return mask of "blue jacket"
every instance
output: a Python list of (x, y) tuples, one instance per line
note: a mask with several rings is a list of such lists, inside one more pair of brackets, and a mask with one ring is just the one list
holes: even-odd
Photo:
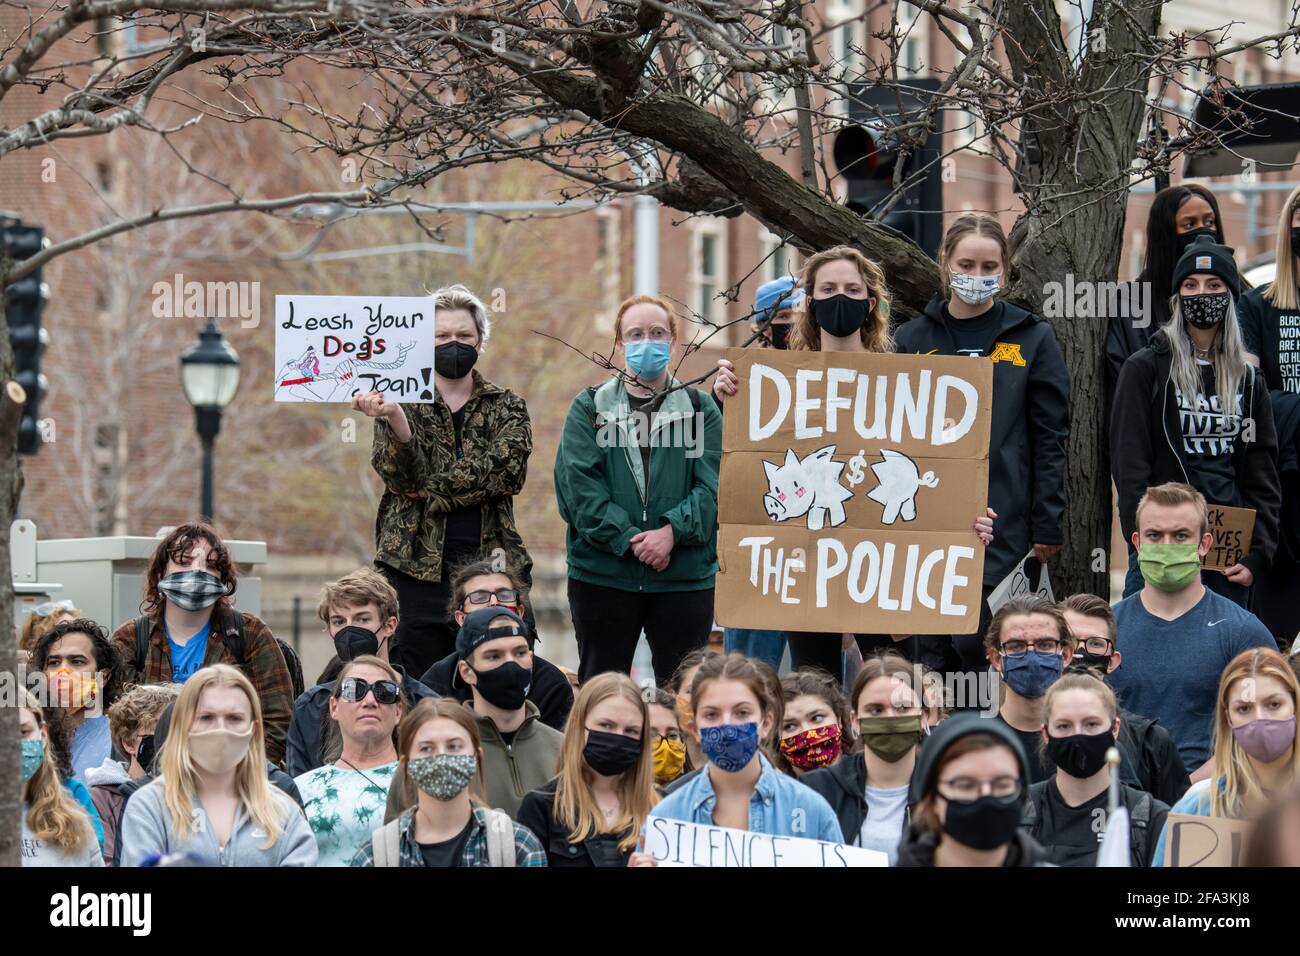
[(95, 830), (101, 854), (103, 851), (105, 837), (101, 818), (94, 804), (88, 789), (82, 782), (73, 776), (64, 781), (64, 787), (69, 793), (88, 814), (92, 825)]
[[(781, 773), (760, 753), (761, 773), (751, 797), (748, 831), (774, 836), (816, 839), (841, 844), (845, 842), (837, 817), (827, 801), (811, 788)], [(650, 813), (655, 816), (712, 826), (717, 798), (710, 778), (711, 768), (707, 767), (684, 785), (662, 799)]]
[[(1209, 817), (1211, 812), (1210, 780), (1201, 780), (1192, 785), (1185, 795), (1171, 807), (1169, 813)], [(1156, 845), (1151, 866), (1165, 866), (1165, 844), (1168, 828), (1167, 822), (1162, 828)], [(1218, 785), (1222, 790), (1226, 783), (1225, 777), (1219, 776)]]

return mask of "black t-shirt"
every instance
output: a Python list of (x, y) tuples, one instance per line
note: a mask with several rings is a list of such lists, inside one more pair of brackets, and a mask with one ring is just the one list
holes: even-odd
[(1023, 731), (1013, 727), (1009, 724), (999, 715), (1000, 720), (1019, 737), (1027, 758), (1030, 777), (1027, 783), (1036, 783), (1049, 777), (1055, 772), (1055, 768), (1042, 753), (1042, 739), (1040, 731)]
[(513, 741), (518, 731), (517, 729), (512, 731), (498, 731), (505, 745), (508, 747), (513, 745)]
[(471, 813), (471, 818), (462, 831), (456, 836), (446, 841), (430, 844), (417, 844), (426, 867), (435, 868), (461, 867), (465, 844), (467, 843), (474, 821)]
[[(1256, 289), (1241, 298), (1237, 306), (1244, 348), (1259, 357), (1266, 373), (1270, 375), (1269, 386), (1293, 393), (1300, 393), (1300, 309), (1281, 310), (1269, 302), (1262, 289)], [(1276, 355), (1265, 355), (1266, 342), (1271, 348), (1272, 331), (1275, 327), (1277, 338)]]
[(958, 354), (974, 356), (983, 356), (989, 354), (1002, 319), (1001, 303), (996, 303), (982, 315), (967, 319), (954, 318), (947, 305), (943, 305), (943, 317), (955, 340)]
[(1042, 802), (1040, 828), (1035, 837), (1047, 852), (1049, 861), (1060, 866), (1077, 867), (1093, 867), (1106, 826), (1108, 792), (1104, 790), (1093, 799), (1077, 807), (1069, 807), (1062, 798), (1054, 776), (1046, 784), (1045, 798)]
[(649, 438), (651, 428), (658, 410), (658, 405), (662, 395), (657, 394), (646, 397), (640, 397), (627, 393), (631, 412), (643, 412), (648, 416), (646, 427), (642, 429), (639, 434), (643, 473), (647, 486), (649, 478), (649, 467), (651, 448)]
[[(481, 542), (481, 509), (478, 505), (453, 510), (447, 514), (443, 549), (445, 553), (452, 554), (469, 553), (478, 554)], [(466, 410), (463, 407), (451, 414), (455, 437), (455, 448), (457, 461), (463, 457), (462, 432)]]
[(1175, 396), (1178, 404), (1182, 446), (1181, 450), (1191, 484), (1212, 503), (1233, 506), (1241, 505), (1232, 455), (1241, 431), (1241, 395), (1236, 396), (1236, 407), (1225, 415), (1216, 391), (1214, 368), (1211, 364), (1200, 365), (1202, 376), (1202, 394), (1190, 398), (1175, 387)]

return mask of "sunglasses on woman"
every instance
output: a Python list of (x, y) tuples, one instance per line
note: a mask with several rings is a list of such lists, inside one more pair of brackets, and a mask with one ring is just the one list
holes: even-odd
[(373, 692), (376, 702), (380, 704), (389, 705), (399, 702), (400, 688), (396, 681), (386, 679), (371, 683), (362, 678), (350, 677), (345, 679), (340, 683), (339, 698), (344, 701), (356, 703), (362, 701), (369, 693)]

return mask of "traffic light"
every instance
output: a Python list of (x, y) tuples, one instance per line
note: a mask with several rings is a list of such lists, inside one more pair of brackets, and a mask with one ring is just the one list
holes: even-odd
[[(835, 135), (831, 151), (836, 166), (848, 184), (846, 206), (863, 215), (870, 215), (892, 191), (895, 168), (903, 141), (915, 135), (915, 130), (899, 131), (899, 127), (920, 122), (940, 81), (936, 78), (908, 79), (906, 91), (858, 82), (848, 84), (848, 124)], [(943, 233), (942, 138), (942, 110), (934, 112), (928, 132), (921, 145), (912, 147), (902, 169), (900, 198), (881, 222), (908, 237), (932, 258), (936, 258)]]
[[(27, 394), (19, 428), (17, 451), (24, 454), (34, 454), (40, 449), (41, 437), (38, 423), (40, 402), (46, 391), (46, 379), (40, 372), (40, 362), (47, 340), (47, 331), (41, 327), (41, 318), (48, 291), (42, 280), (42, 270), (39, 268), (5, 287), (5, 311), (15, 363), (15, 379)], [(0, 227), (0, 258), (21, 261), (40, 251), (43, 245), (43, 228), (12, 223)]]

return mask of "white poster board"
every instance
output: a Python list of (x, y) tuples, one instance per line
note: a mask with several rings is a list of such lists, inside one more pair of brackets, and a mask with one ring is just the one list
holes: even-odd
[(274, 389), (276, 402), (350, 402), (354, 394), (382, 391), (387, 402), (426, 403), (434, 402), (434, 306), (432, 297), (277, 295), (275, 311), (276, 344)]
[[(1038, 561), (1032, 549), (1026, 556), (1019, 561), (1010, 574), (999, 583), (989, 595), (988, 604), (991, 613), (996, 614), (998, 610), (1012, 598), (1024, 595), (1036, 594), (1051, 602), (1055, 601), (1050, 581), (1047, 565)], [(1035, 570), (1039, 571), (1035, 577)]]
[(660, 867), (761, 868), (813, 867), (817, 868), (888, 867), (888, 855), (882, 852), (813, 839), (777, 836), (724, 827), (700, 825), (673, 819), (651, 816), (646, 820), (643, 852), (652, 855)]

